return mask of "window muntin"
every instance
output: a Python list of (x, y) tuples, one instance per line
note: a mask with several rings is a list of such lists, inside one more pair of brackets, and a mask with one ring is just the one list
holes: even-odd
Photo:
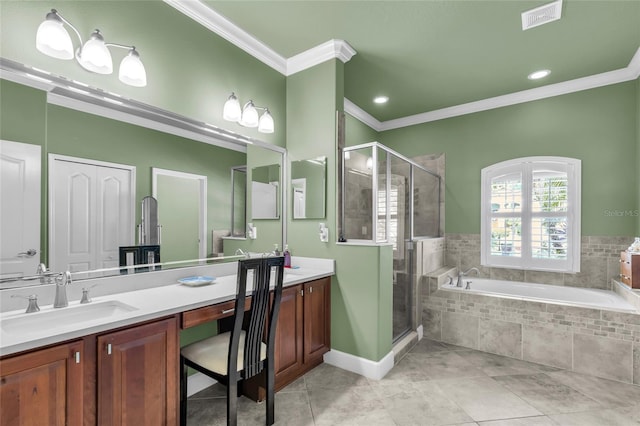
[(580, 160), (560, 157), (530, 157), (502, 162), (482, 170), (482, 204), (481, 261), (484, 266), (517, 268), (562, 272), (579, 272), (580, 194)]

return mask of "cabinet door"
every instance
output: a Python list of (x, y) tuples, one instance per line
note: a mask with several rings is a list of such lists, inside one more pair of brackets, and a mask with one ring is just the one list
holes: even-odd
[(83, 401), (82, 387), (84, 380), (81, 359), (82, 342), (73, 342), (4, 359), (0, 363), (1, 376), (0, 383), (0, 425), (82, 425)]
[(321, 356), (330, 349), (330, 277), (312, 281), (304, 284), (304, 362), (306, 363)]
[(177, 421), (178, 379), (178, 342), (176, 318), (163, 320), (104, 335), (98, 337), (98, 412), (99, 424), (108, 425), (175, 425)]
[(302, 285), (297, 285), (283, 288), (276, 332), (275, 353), (276, 388), (279, 388), (278, 384), (283, 382), (283, 380), (287, 382), (290, 377), (298, 375), (303, 362), (303, 354), (302, 356), (303, 345), (302, 338), (303, 338)]

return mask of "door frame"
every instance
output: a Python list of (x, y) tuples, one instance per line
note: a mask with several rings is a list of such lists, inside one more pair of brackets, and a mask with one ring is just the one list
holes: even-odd
[[(165, 176), (196, 180), (199, 184), (200, 201), (199, 216), (199, 258), (201, 259), (206, 258), (207, 232), (207, 201), (208, 197), (207, 188), (207, 176), (194, 174), (172, 170), (152, 167), (152, 196), (157, 199), (157, 194), (158, 176)], [(159, 215), (158, 219), (158, 223), (161, 224), (161, 218)]]
[(48, 246), (49, 262), (50, 260), (52, 251), (55, 246), (55, 227), (51, 225), (54, 224), (56, 219), (54, 198), (53, 198), (55, 179), (53, 179), (53, 174), (55, 170), (55, 161), (63, 161), (102, 167), (115, 168), (121, 169), (129, 171), (131, 175), (130, 186), (130, 213), (133, 218), (130, 229), (131, 241), (135, 244), (135, 229), (136, 218), (135, 214), (136, 192), (136, 166), (121, 164), (65, 155), (50, 153), (48, 155), (48, 170), (47, 174), (48, 186)]

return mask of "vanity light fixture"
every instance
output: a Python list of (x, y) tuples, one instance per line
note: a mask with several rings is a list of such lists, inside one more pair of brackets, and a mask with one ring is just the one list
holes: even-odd
[[(233, 91), (225, 103), (223, 109), (223, 119), (235, 122), (245, 127), (257, 127), (259, 132), (264, 133), (274, 133), (274, 120), (268, 109), (269, 108), (256, 106), (251, 99), (241, 108), (240, 103), (238, 99)], [(263, 114), (259, 117), (258, 110), (264, 110)]]
[(542, 70), (540, 70), (533, 72), (528, 75), (528, 79), (531, 80), (536, 80), (541, 79), (548, 76), (551, 72), (550, 70), (546, 69)]
[[(111, 74), (113, 70), (113, 61), (108, 47), (127, 49), (128, 53), (120, 63), (119, 72), (119, 78), (123, 83), (137, 87), (147, 86), (146, 71), (135, 46), (130, 46), (112, 43), (106, 43), (100, 31), (96, 29), (90, 36), (85, 44), (78, 30), (55, 9), (51, 10), (38, 28), (36, 36), (36, 46), (39, 51), (47, 55), (58, 59), (69, 60), (75, 58), (84, 69), (99, 74)], [(73, 30), (80, 42), (80, 46), (75, 51), (70, 35), (64, 26), (65, 24)]]

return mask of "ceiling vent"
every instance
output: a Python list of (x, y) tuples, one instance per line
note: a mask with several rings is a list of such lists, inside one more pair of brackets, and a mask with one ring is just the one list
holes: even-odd
[(562, 0), (558, 0), (551, 3), (526, 11), (521, 14), (522, 18), (522, 27), (523, 31), (532, 28), (561, 19), (562, 5)]

